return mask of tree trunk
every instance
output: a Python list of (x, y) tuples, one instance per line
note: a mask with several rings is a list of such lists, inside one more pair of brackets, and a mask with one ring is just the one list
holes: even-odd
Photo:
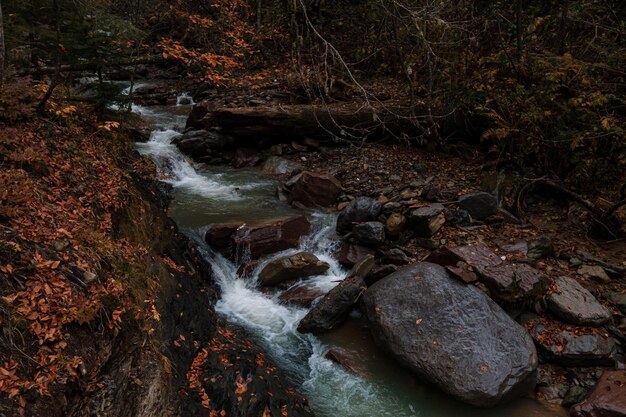
[(43, 114), (45, 110), (46, 104), (52, 95), (54, 90), (58, 85), (60, 80), (61, 58), (61, 51), (60, 28), (60, 12), (58, 2), (58, 0), (53, 0), (53, 5), (55, 16), (56, 46), (55, 44), (56, 54), (55, 71), (52, 79), (47, 91), (44, 96), (39, 103), (37, 107), (37, 111), (39, 114)]
[(4, 84), (5, 66), (5, 47), (4, 32), (4, 28), (2, 10), (1, 0), (0, 1), (0, 92), (1, 92)]

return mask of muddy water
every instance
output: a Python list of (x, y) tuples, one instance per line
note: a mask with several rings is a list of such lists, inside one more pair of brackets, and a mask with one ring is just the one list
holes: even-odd
[[(136, 106), (133, 110), (154, 123), (155, 129), (148, 143), (137, 145), (140, 152), (153, 158), (163, 173), (168, 174), (164, 180), (173, 186), (174, 198), (169, 211), (184, 232), (197, 241), (203, 254), (212, 264), (215, 278), (223, 292), (215, 308), (229, 320), (246, 328), (274, 361), (288, 373), (292, 381), (309, 400), (315, 415), (321, 417), (373, 417), (383, 416), (406, 417), (544, 417), (566, 415), (561, 409), (549, 407), (531, 399), (522, 399), (507, 405), (487, 410), (479, 410), (457, 402), (435, 389), (426, 386), (379, 351), (374, 345), (357, 311), (345, 326), (319, 338), (311, 335), (301, 335), (296, 330), (298, 322), (307, 313), (304, 309), (281, 304), (278, 300), (279, 293), (270, 294), (260, 291), (256, 275), (250, 279), (238, 279), (235, 273), (237, 266), (212, 250), (202, 242), (202, 235), (211, 224), (226, 221), (242, 220), (249, 223), (294, 214), (294, 210), (275, 198), (276, 183), (253, 169), (235, 170), (223, 167), (213, 168), (196, 165), (181, 154), (170, 142), (184, 123), (184, 116), (189, 110), (188, 106), (148, 109)], [(338, 243), (334, 230), (335, 215), (310, 212), (314, 230), (298, 250), (309, 250), (332, 266), (327, 273), (298, 282), (293, 285), (314, 286), (327, 292), (348, 273), (330, 256)], [(357, 363), (357, 373), (350, 372), (324, 357), (329, 346), (339, 346), (350, 352)], [(271, 260), (298, 251), (294, 249), (281, 252), (263, 261), (256, 272)]]

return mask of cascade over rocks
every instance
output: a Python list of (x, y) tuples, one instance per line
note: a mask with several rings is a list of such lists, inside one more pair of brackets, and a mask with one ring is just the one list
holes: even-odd
[(295, 254), (276, 259), (270, 262), (263, 268), (259, 274), (259, 280), (262, 285), (276, 285), (284, 281), (301, 278), (324, 273), (330, 267), (328, 263), (320, 261), (314, 254), (307, 252), (300, 252)]
[(364, 279), (370, 271), (374, 265), (374, 259), (371, 255), (357, 263), (346, 278), (324, 296), (307, 314), (300, 322), (297, 330), (301, 333), (310, 333), (317, 334), (327, 332), (343, 322), (347, 317), (350, 311), (361, 295), (366, 289)]
[(337, 219), (337, 224), (336, 229), (339, 234), (344, 234), (351, 231), (354, 223), (373, 221), (377, 219), (381, 211), (382, 207), (381, 203), (378, 200), (367, 197), (359, 197), (349, 203), (347, 207), (340, 213)]
[(205, 234), (205, 241), (212, 247), (219, 250), (224, 254), (228, 252), (231, 241), (231, 237), (239, 227), (240, 227), (245, 223), (241, 222), (233, 222), (231, 223), (225, 223), (212, 225)]
[(398, 361), (421, 377), (462, 401), (481, 407), (487, 407), (523, 396), (534, 388), (537, 357), (532, 340), (525, 329), (512, 320), (503, 310), (476, 287), (461, 283), (451, 277), (443, 267), (429, 263), (420, 263), (401, 268), (371, 286), (363, 297), (363, 304), (373, 337), (379, 346), (390, 352)]
[[(247, 255), (242, 252), (249, 252), (250, 259), (257, 259), (262, 256), (288, 249), (297, 247), (301, 239), (307, 236), (310, 232), (311, 225), (307, 217), (302, 215), (284, 219), (267, 221), (254, 225), (248, 225), (243, 222), (231, 222), (212, 225), (205, 234), (205, 241), (212, 247), (227, 257), (233, 257)], [(238, 259), (241, 261), (246, 259)]]
[(558, 317), (569, 323), (580, 325), (600, 326), (610, 320), (612, 316), (610, 311), (600, 304), (592, 294), (578, 283), (576, 280), (568, 277), (559, 277), (555, 283), (556, 287), (547, 299), (550, 311)]
[(469, 265), (476, 274), (479, 281), (489, 289), (494, 299), (507, 303), (527, 299), (534, 299), (543, 295), (547, 288), (548, 278), (540, 272), (526, 264), (513, 264), (503, 260), (486, 246), (482, 244), (460, 246), (451, 248), (445, 247), (430, 254), (426, 261), (436, 263), (444, 266), (459, 267), (463, 269)]
[(252, 259), (256, 259), (262, 256), (288, 249), (297, 247), (301, 239), (305, 237), (310, 233), (311, 225), (306, 216), (303, 215), (277, 221), (264, 223), (256, 226), (252, 226), (244, 225), (240, 227), (232, 234), (231, 239), (233, 247), (238, 249), (239, 252), (245, 252)]

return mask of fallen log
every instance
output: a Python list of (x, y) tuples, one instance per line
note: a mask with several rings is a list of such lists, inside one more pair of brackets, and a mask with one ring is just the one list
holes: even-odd
[(194, 108), (187, 122), (187, 128), (211, 130), (218, 129), (221, 133), (238, 137), (252, 137), (291, 140), (304, 137), (344, 139), (352, 141), (356, 139), (364, 140), (373, 137), (411, 136), (421, 134), (416, 116), (410, 116), (410, 109), (400, 106), (396, 103), (377, 106), (366, 106), (360, 103), (351, 104), (315, 105), (289, 105), (258, 107), (228, 108), (217, 109), (210, 102), (202, 102)]

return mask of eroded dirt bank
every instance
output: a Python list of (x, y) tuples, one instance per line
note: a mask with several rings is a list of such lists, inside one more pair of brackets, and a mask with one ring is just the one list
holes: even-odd
[[(211, 303), (217, 296), (209, 267), (166, 215), (167, 190), (154, 181), (154, 166), (134, 152), (128, 133), (107, 135), (72, 123), (72, 128), (52, 126), (52, 134), (42, 133), (38, 126), (24, 125), (3, 135), (0, 162), (3, 166), (3, 187), (0, 262), (2, 323), (1, 386), (10, 396), (0, 398), (0, 415), (65, 416), (129, 416), (282, 415), (308, 415), (306, 400), (297, 394), (281, 373), (240, 330), (224, 322), (215, 314)], [(117, 199), (109, 206), (99, 205), (98, 200), (112, 195)], [(48, 330), (47, 338), (37, 333), (42, 326)], [(103, 165), (118, 182), (108, 183), (110, 178)], [(76, 306), (85, 307), (78, 316)]]

